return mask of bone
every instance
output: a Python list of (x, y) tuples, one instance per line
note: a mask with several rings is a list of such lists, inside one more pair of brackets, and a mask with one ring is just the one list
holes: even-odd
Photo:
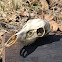
[[(33, 43), (34, 43), (37, 38), (42, 37), (46, 35), (48, 35), (48, 34), (50, 31), (50, 25), (47, 21), (40, 19), (30, 19), (32, 20), (28, 20), (27, 22), (19, 32), (15, 34), (11, 37), (9, 39), (5, 44), (6, 47), (9, 47), (15, 43), (19, 41), (21, 42), (21, 44), (25, 45), (29, 45)], [(30, 32), (31, 32), (31, 33), (30, 34)]]
[(10, 47), (9, 46), (14, 44), (16, 41), (16, 39), (17, 35), (13, 35), (5, 44), (6, 47)]

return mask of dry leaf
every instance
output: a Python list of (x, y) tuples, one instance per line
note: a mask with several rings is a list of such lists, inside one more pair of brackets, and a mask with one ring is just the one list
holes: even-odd
[(45, 20), (51, 21), (54, 17), (53, 15), (49, 15), (45, 14), (44, 16)]
[(2, 29), (0, 31), (0, 36), (4, 34), (6, 32), (8, 32), (6, 30)]
[(52, 20), (53, 21), (48, 22), (50, 23), (50, 27), (51, 31), (57, 31), (59, 27), (57, 23), (56, 22)]
[(20, 15), (25, 17), (29, 16), (29, 13), (25, 12), (24, 13), (22, 12), (21, 11)]
[(54, 15), (52, 15), (44, 14), (44, 19), (48, 21), (51, 21), (54, 17)]
[(30, 17), (33, 18), (35, 18), (35, 14), (34, 13), (30, 13)]
[(31, 2), (31, 4), (36, 4), (40, 1), (36, 0), (30, 0)]
[(44, 19), (48, 21), (50, 23), (50, 27), (51, 31), (57, 31), (59, 27), (57, 23), (53, 20), (54, 16), (55, 15), (49, 15), (45, 14), (44, 17)]
[(19, 12), (24, 12), (25, 7), (21, 7), (19, 10)]
[(41, 4), (42, 4), (42, 8), (46, 10), (50, 9), (49, 8), (49, 6), (46, 0), (40, 0)]
[(59, 25), (59, 30), (62, 31), (62, 25)]
[(12, 21), (13, 20), (5, 19), (5, 23), (6, 21), (7, 23)]

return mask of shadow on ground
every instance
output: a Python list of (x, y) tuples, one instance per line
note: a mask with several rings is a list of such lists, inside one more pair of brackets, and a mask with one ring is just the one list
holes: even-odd
[(3, 62), (1, 58), (0, 61), (1, 62)]
[(32, 45), (24, 46), (20, 51), (20, 55), (25, 58), (30, 54), (35, 51), (38, 46), (41, 46), (46, 44), (50, 44), (54, 42), (60, 41), (60, 40), (62, 37), (62, 35), (48, 35), (50, 36), (46, 36), (42, 38), (38, 38), (35, 42), (36, 43), (30, 44)]

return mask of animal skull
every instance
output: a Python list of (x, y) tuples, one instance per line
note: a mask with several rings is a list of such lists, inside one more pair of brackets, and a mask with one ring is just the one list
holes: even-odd
[(6, 47), (8, 47), (15, 43), (15, 42), (20, 41), (22, 44), (27, 45), (28, 45), (34, 42), (38, 37), (42, 37), (46, 35), (50, 32), (50, 25), (47, 21), (40, 19), (31, 19), (33, 20), (28, 20), (28, 21), (23, 27), (21, 31), (13, 35), (5, 44)]

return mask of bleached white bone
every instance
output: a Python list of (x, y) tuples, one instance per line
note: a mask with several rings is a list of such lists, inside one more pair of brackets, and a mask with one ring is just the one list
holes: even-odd
[(31, 19), (33, 20), (28, 20), (28, 21), (23, 27), (21, 30), (20, 32), (19, 30), (19, 32), (15, 34), (11, 37), (9, 39), (5, 44), (6, 47), (8, 47), (15, 43), (15, 42), (20, 41), (22, 44), (27, 45), (32, 44), (34, 41), (35, 43), (35, 41), (38, 37), (42, 37), (46, 35), (50, 32), (50, 25), (47, 21), (40, 19)]

